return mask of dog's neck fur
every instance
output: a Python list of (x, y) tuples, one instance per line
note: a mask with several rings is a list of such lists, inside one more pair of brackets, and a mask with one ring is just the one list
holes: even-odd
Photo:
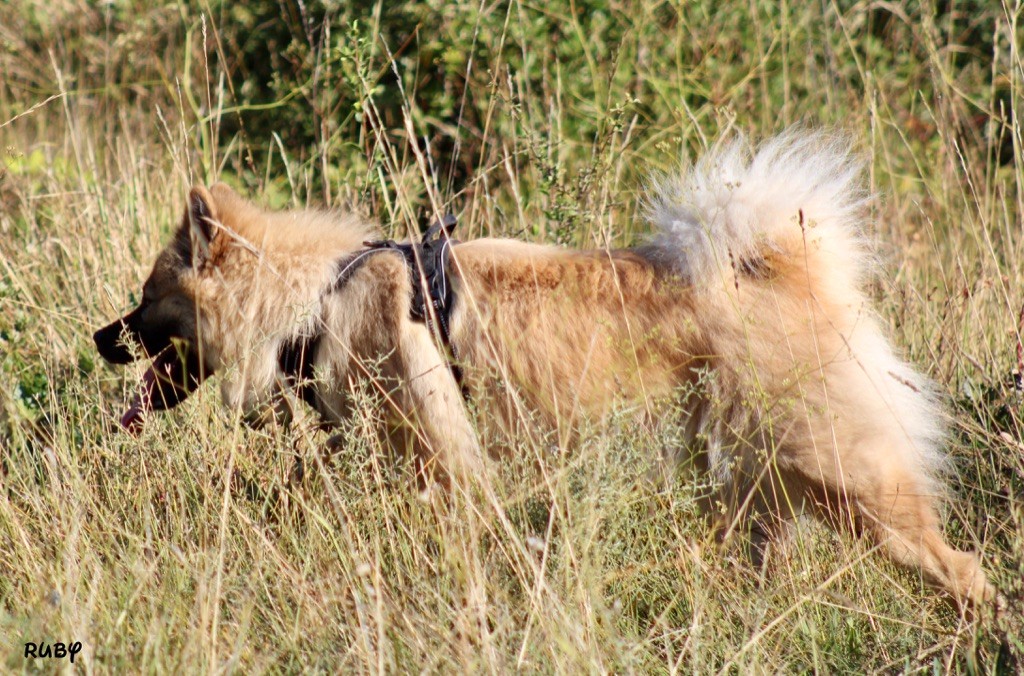
[[(201, 332), (210, 338), (204, 342), (219, 349), (211, 356), (217, 369), (229, 367), (222, 384), (222, 393), (229, 406), (245, 410), (260, 405), (259, 400), (274, 393), (280, 378), (278, 354), (286, 344), (303, 345), (298, 354), (311, 354), (309, 343), (318, 333), (325, 292), (336, 277), (336, 261), (362, 246), (362, 242), (377, 235), (375, 226), (352, 214), (302, 210), (274, 213), (260, 209), (221, 184), (210, 189), (214, 201), (213, 216), (217, 227), (215, 240), (211, 244), (208, 264), (195, 268), (191, 282), (194, 296), (201, 307), (228, 308), (217, 313), (204, 313)], [(193, 244), (185, 222), (176, 238), (178, 254), (191, 261)], [(284, 362), (299, 365), (308, 360), (291, 357)]]

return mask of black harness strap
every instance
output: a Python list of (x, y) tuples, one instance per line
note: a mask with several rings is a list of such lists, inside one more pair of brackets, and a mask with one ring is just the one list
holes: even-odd
[(278, 355), (278, 362), (281, 372), (287, 377), (289, 385), (294, 388), (300, 399), (312, 408), (317, 409), (317, 398), (314, 383), (314, 360), (322, 339), (321, 332), (316, 332), (311, 335), (302, 335), (296, 336), (281, 345)]
[[(370, 257), (378, 252), (393, 251), (400, 253), (408, 266), (412, 285), (410, 315), (414, 321), (423, 322), (444, 346), (449, 368), (465, 399), (469, 398), (468, 389), (464, 386), (462, 369), (457, 362), (457, 351), (451, 340), (450, 325), (455, 299), (448, 269), (451, 246), (458, 242), (450, 238), (456, 223), (455, 216), (447, 215), (441, 221), (431, 225), (419, 243), (398, 243), (393, 240), (384, 240), (364, 243), (365, 248), (339, 264), (340, 269), (328, 293), (339, 291)], [(278, 356), (280, 369), (302, 400), (313, 408), (317, 408), (317, 397), (314, 382), (314, 359), (323, 337), (319, 323), (310, 334), (296, 336), (281, 345)]]
[[(431, 225), (419, 243), (398, 243), (393, 240), (383, 240), (364, 243), (368, 251), (393, 250), (401, 254), (409, 267), (413, 290), (411, 306), (411, 315), (414, 320), (425, 322), (432, 331), (436, 330), (444, 345), (451, 347), (449, 325), (454, 299), (447, 268), (452, 242), (451, 233), (456, 224), (455, 216), (448, 214), (440, 221)], [(436, 317), (437, 327), (433, 326)]]
[(428, 329), (443, 345), (447, 353), (449, 367), (465, 398), (469, 394), (463, 384), (462, 368), (457, 364), (458, 354), (451, 340), (450, 327), (455, 298), (448, 268), (451, 248), (457, 241), (452, 239), (451, 235), (457, 223), (455, 216), (449, 214), (430, 226), (419, 243), (400, 243), (390, 240), (364, 242), (365, 249), (346, 262), (334, 284), (333, 290), (340, 289), (366, 258), (375, 253), (383, 251), (394, 251), (402, 255), (409, 269), (412, 291), (410, 315), (413, 320), (424, 323)]

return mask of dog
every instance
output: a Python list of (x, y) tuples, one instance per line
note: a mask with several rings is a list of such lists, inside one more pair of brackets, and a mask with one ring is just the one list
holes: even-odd
[(660, 181), (646, 200), (651, 236), (635, 249), (583, 251), (502, 239), (451, 240), (446, 228), (432, 250), (451, 304), (438, 316), (437, 279), (423, 275), (427, 248), (378, 242), (374, 225), (354, 215), (311, 211), (265, 212), (222, 184), (191, 189), (181, 226), (156, 260), (137, 308), (94, 334), (98, 351), (109, 363), (126, 364), (143, 355), (152, 361), (121, 424), (136, 430), (151, 411), (174, 408), (208, 376), (219, 372), (225, 404), (256, 419), (288, 417), (290, 392), (314, 408), (328, 425), (346, 420), (358, 383), (375, 382), (388, 411), (382, 434), (396, 446), (410, 448), (423, 475), (470, 481), (486, 464), (466, 402), (514, 438), (525, 419), (554, 430), (628, 409), (641, 418), (679, 409), (690, 452), (716, 480), (725, 523), (743, 523), (766, 543), (784, 534), (796, 517), (809, 511), (837, 529), (845, 523), (870, 537), (895, 561), (916, 570), (967, 609), (998, 598), (975, 554), (954, 550), (943, 539), (937, 503), (943, 491), (943, 410), (930, 382), (895, 354), (865, 290), (876, 268), (864, 227), (868, 194), (861, 186), (861, 164), (846, 141), (821, 132), (794, 131), (751, 148), (744, 140), (722, 141), (688, 169)]

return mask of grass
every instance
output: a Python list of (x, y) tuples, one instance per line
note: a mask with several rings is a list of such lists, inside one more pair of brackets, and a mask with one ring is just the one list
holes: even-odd
[[(1013, 2), (889, 3), (633, 2), (361, 5), (120, 1), (93, 6), (68, 0), (16, 0), (0, 7), (0, 663), (11, 671), (57, 670), (67, 662), (24, 660), (24, 642), (83, 642), (75, 667), (98, 671), (253, 671), (834, 672), (1013, 671), (1024, 653), (1019, 600), (1024, 590), (1024, 407), (1020, 382), (1024, 257), (1024, 194), (1022, 6)], [(730, 128), (761, 137), (795, 122), (839, 127), (860, 142), (874, 192), (873, 223), (885, 272), (874, 293), (897, 345), (938, 383), (948, 403), (953, 466), (946, 534), (961, 548), (979, 548), (994, 580), (1017, 605), (999, 619), (961, 617), (918, 579), (874, 554), (868, 544), (807, 526), (792, 554), (766, 575), (753, 569), (738, 548), (720, 548), (696, 506), (708, 480), (680, 475), (666, 485), (642, 479), (679, 430), (615, 425), (555, 454), (529, 443), (493, 467), (493, 501), (455, 497), (449, 504), (417, 494), (406, 466), (374, 446), (374, 402), (358, 406), (340, 452), (321, 457), (324, 438), (303, 425), (275, 434), (250, 431), (222, 411), (213, 385), (133, 439), (115, 425), (138, 373), (101, 364), (90, 334), (136, 299), (148, 265), (177, 221), (189, 184), (224, 178), (270, 205), (358, 203), (400, 237), (435, 205), (460, 212), (462, 237), (495, 234), (581, 246), (624, 245), (643, 236), (639, 203), (647, 175), (669, 169)], [(286, 483), (297, 453), (306, 459), (306, 478), (297, 488)]]

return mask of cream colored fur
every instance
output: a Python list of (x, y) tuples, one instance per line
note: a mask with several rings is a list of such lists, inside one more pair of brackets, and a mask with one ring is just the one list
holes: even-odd
[[(658, 415), (663, 403), (681, 399), (692, 438), (686, 451), (704, 458), (722, 487), (723, 531), (739, 527), (770, 538), (801, 513), (814, 513), (833, 525), (849, 524), (873, 537), (897, 561), (916, 568), (960, 603), (978, 603), (995, 598), (975, 555), (954, 551), (942, 540), (937, 505), (941, 492), (942, 412), (928, 382), (899, 357), (886, 339), (864, 289), (872, 271), (864, 230), (864, 202), (859, 167), (840, 140), (796, 131), (751, 150), (740, 140), (719, 145), (689, 170), (663, 182), (650, 202), (651, 239), (636, 250), (576, 251), (506, 240), (477, 239), (454, 246), (452, 260), (458, 300), (451, 332), (472, 401), (486, 420), (515, 436), (526, 418), (569, 435), (582, 419), (597, 421), (623, 406), (641, 416)], [(429, 330), (409, 318), (410, 279), (403, 261), (392, 253), (371, 254), (341, 287), (331, 291), (340, 263), (351, 259), (374, 229), (352, 216), (311, 212), (271, 214), (256, 208), (221, 185), (195, 190), (191, 199), (206, 201), (215, 230), (210, 238), (193, 226), (193, 251), (202, 252), (199, 263), (153, 274), (173, 281), (197, 309), (201, 348), (215, 369), (224, 371), (223, 397), (230, 406), (249, 411), (278, 400), (285, 383), (276, 355), (295, 336), (322, 333), (315, 355), (317, 410), (330, 422), (347, 417), (352, 383), (373, 378), (388, 407), (392, 429), (408, 429), (424, 470), (466, 478), (481, 470), (483, 460), (458, 388)]]

